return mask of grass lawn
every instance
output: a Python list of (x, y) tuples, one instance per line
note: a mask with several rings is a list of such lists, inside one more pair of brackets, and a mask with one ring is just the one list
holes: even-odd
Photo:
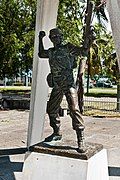
[[(85, 93), (85, 96), (100, 97), (116, 97), (117, 95), (117, 89), (115, 88), (91, 88), (90, 90), (89, 88), (89, 93), (87, 93), (89, 94)], [(25, 92), (29, 91), (29, 92), (31, 91), (31, 87), (29, 86), (0, 86), (0, 92), (4, 92), (8, 93), (6, 92), (10, 93), (13, 92), (11, 93)]]
[(110, 111), (105, 111), (107, 112), (100, 110), (87, 110), (85, 111), (84, 111), (83, 115), (87, 116), (91, 116), (102, 117), (115, 117), (120, 118), (120, 113), (118, 112), (116, 112), (112, 111), (114, 112)]
[(89, 88), (89, 93), (87, 93), (89, 94), (85, 93), (86, 96), (101, 97), (116, 97), (117, 95), (117, 88), (91, 88), (90, 90)]
[(15, 93), (24, 92), (22, 93), (26, 92), (31, 91), (31, 87), (29, 86), (0, 86), (0, 92), (3, 93), (1, 92), (6, 93)]
[(19, 90), (23, 89), (21, 90), (27, 90), (25, 89), (30, 90), (32, 88), (29, 86), (0, 86), (0, 90), (17, 90), (21, 89)]

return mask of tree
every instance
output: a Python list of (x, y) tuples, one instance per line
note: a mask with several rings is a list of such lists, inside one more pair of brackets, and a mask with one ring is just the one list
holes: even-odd
[[(107, 32), (105, 29), (100, 26), (100, 25), (97, 24), (95, 25), (96, 39), (91, 48), (91, 52), (90, 65), (91, 63), (90, 74), (91, 78), (93, 78), (95, 74), (98, 74), (99, 75), (103, 73), (104, 76), (106, 72), (106, 75), (108, 75), (107, 69), (108, 69), (108, 65), (109, 65), (107, 62), (108, 57), (110, 56), (111, 52), (113, 52), (115, 48), (114, 47), (113, 39), (111, 33)], [(100, 32), (101, 30), (102, 29), (103, 29), (102, 32)], [(98, 31), (99, 32), (101, 33), (99, 35)], [(107, 67), (107, 68), (103, 68), (106, 67)], [(104, 70), (104, 74), (103, 72)]]
[(120, 75), (118, 63), (117, 58), (116, 52), (113, 52), (113, 53), (109, 55), (105, 62), (105, 64), (107, 68), (107, 75), (108, 73), (111, 78), (112, 79), (116, 82), (117, 86), (117, 109), (120, 113)]
[(1, 24), (0, 29), (0, 57), (1, 61), (0, 68), (0, 76), (1, 78), (18, 76), (19, 72), (20, 74), (20, 68), (22, 64), (22, 69), (28, 72), (28, 69), (31, 69), (32, 65), (32, 58), (34, 41), (34, 37), (35, 17), (35, 10), (36, 12), (35, 0), (11, 0), (9, 1), (5, 0), (1, 0), (0, 3), (1, 8), (0, 9), (0, 20)]

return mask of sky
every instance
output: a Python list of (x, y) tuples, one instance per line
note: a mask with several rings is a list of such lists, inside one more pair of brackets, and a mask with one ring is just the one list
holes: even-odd
[(107, 9), (105, 9), (105, 12), (108, 19), (107, 28), (107, 30), (111, 32), (112, 31), (111, 28), (110, 20), (109, 15)]

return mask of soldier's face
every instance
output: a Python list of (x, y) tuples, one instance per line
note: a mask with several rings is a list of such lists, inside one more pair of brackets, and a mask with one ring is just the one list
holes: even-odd
[(50, 37), (50, 39), (54, 45), (60, 45), (62, 42), (62, 36), (60, 34), (56, 33), (55, 34), (51, 34)]

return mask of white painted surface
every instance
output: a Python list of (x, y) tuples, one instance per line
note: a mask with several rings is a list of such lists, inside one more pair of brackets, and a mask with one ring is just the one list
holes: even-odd
[(2, 93), (0, 93), (0, 99), (2, 99)]
[(106, 150), (103, 150), (101, 151), (92, 157), (88, 160), (73, 159), (73, 158), (62, 157), (54, 155), (44, 154), (32, 152), (27, 158), (24, 165), (23, 176), (24, 174), (24, 180), (108, 180), (108, 174), (107, 159)]
[[(34, 51), (33, 70), (32, 92), (31, 97), (30, 113), (29, 117), (28, 134), (28, 147), (37, 143), (41, 141), (43, 132), (45, 115), (46, 111), (46, 106), (48, 94), (48, 87), (46, 81), (46, 77), (49, 72), (49, 70), (48, 59), (40, 59), (38, 56), (38, 42), (39, 40), (38, 35), (40, 30), (44, 30), (46, 33), (48, 35), (49, 30), (55, 27), (56, 26), (57, 12), (58, 8), (59, 0), (38, 0), (37, 3), (37, 7), (36, 26), (35, 40)], [(44, 45), (47, 50), (52, 45), (48, 37), (48, 36), (44, 39)]]
[(107, 0), (107, 7), (109, 14), (111, 25), (113, 36), (115, 43), (117, 56), (118, 56), (119, 71), (120, 73), (120, 0)]
[(89, 159), (88, 168), (87, 176), (87, 180), (109, 180), (108, 171), (108, 166), (107, 157), (107, 153), (105, 149), (103, 149), (103, 150), (96, 154), (91, 158)]

